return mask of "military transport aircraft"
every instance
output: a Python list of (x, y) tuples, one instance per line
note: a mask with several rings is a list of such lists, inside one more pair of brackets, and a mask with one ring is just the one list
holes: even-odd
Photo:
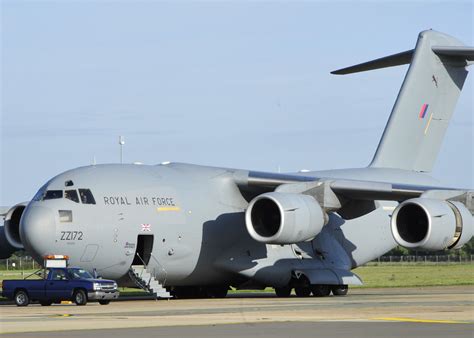
[(258, 289), (273, 286), (278, 296), (288, 296), (293, 288), (297, 296), (345, 295), (350, 284), (360, 284), (361, 280), (351, 270), (382, 255), (398, 245), (425, 250), (458, 249), (472, 238), (474, 231), (473, 214), (474, 210), (473, 191), (442, 187), (426, 173), (431, 171), (468, 72), (465, 68), (474, 62), (474, 49), (445, 34), (430, 30), (421, 32), (414, 49), (335, 71), (332, 74), (346, 74), (406, 64), (410, 65), (374, 158), (368, 168), (281, 174), (173, 163), (154, 165), (112, 164), (87, 166), (69, 170), (49, 180), (30, 201), (16, 205), (3, 212), (5, 222), (0, 234), (1, 255), (6, 258), (15, 250), (24, 249), (40, 263), (45, 254), (61, 254), (70, 256), (70, 262), (106, 278), (117, 279), (123, 284), (135, 284), (150, 289), (162, 297), (224, 297), (229, 287)]

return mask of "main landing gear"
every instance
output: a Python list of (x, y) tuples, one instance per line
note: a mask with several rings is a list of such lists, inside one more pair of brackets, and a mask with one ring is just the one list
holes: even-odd
[[(348, 291), (348, 285), (321, 285), (317, 285), (297, 286), (294, 288), (296, 296), (301, 297), (308, 297), (312, 295), (316, 297), (324, 297), (329, 296), (331, 293), (335, 296), (343, 296), (347, 295)], [(278, 297), (290, 297), (292, 289), (289, 285), (285, 287), (279, 287), (275, 288), (275, 292)]]

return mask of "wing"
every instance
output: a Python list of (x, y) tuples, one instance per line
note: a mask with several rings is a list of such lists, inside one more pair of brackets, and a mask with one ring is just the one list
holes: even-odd
[(439, 199), (457, 200), (464, 203), (469, 210), (474, 210), (473, 199), (473, 191), (466, 189), (457, 189), (445, 187), (402, 184), (383, 182), (341, 179), (307, 176), (296, 174), (282, 174), (252, 171), (235, 172), (236, 181), (243, 194), (253, 197), (261, 193), (271, 191), (312, 194), (321, 204), (325, 208), (329, 210), (338, 209), (350, 200), (367, 201), (385, 200), (401, 202), (410, 198), (423, 197), (429, 197)]

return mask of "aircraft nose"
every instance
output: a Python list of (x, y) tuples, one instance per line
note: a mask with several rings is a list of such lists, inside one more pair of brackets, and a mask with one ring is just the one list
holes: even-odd
[(55, 218), (52, 210), (46, 207), (32, 204), (28, 206), (25, 210), (21, 218), (20, 225), (20, 236), (26, 250), (39, 261), (45, 255), (51, 253), (55, 236), (56, 227)]

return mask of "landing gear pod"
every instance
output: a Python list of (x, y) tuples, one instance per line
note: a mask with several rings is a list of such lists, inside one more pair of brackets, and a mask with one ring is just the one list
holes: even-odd
[(474, 232), (472, 215), (462, 203), (451, 201), (438, 200), (425, 198), (414, 198), (402, 202), (393, 212), (391, 223), (391, 228), (395, 241), (400, 245), (407, 248), (418, 248), (428, 250), (458, 249), (468, 241), (469, 241)]
[(297, 194), (270, 192), (258, 196), (251, 201), (246, 212), (246, 226), (251, 237), (260, 242), (271, 244), (290, 244), (312, 239), (320, 232), (327, 221), (327, 217), (318, 203), (312, 196), (301, 194)]

